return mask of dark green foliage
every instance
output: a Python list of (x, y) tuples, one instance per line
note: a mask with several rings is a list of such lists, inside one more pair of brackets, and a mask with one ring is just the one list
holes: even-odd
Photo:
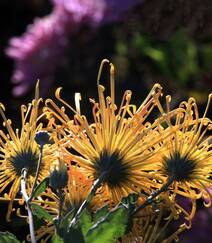
[[(70, 223), (73, 218), (73, 211), (68, 214), (61, 220), (60, 228), (57, 233), (60, 235), (61, 239), (59, 237), (57, 242), (57, 236), (53, 237), (53, 243), (58, 243), (62, 242), (66, 243), (76, 243), (74, 242), (83, 243), (111, 243), (116, 242), (118, 238), (122, 237), (130, 228), (131, 222), (130, 218), (131, 213), (135, 207), (135, 204), (137, 200), (137, 195), (131, 194), (127, 197), (123, 198), (120, 204), (110, 211), (108, 210), (108, 206), (105, 206), (98, 210), (92, 216), (87, 209), (84, 209), (76, 223), (70, 227)], [(63, 241), (60, 240), (63, 239)]]
[(127, 208), (126, 208), (122, 206), (119, 206), (110, 212), (104, 217), (102, 218), (90, 228), (85, 237), (87, 243), (91, 242), (94, 243), (100, 243), (98, 242), (107, 243), (111, 243), (116, 242), (116, 240), (120, 237), (124, 235), (127, 226), (128, 220), (128, 213)]
[(108, 206), (105, 206), (103, 207), (96, 211), (96, 212), (93, 216), (93, 220), (95, 224), (99, 219), (100, 219), (106, 215), (109, 211)]
[(31, 198), (37, 197), (38, 196), (43, 192), (45, 191), (49, 184), (49, 179), (48, 177), (46, 178), (38, 185), (37, 185), (31, 195)]
[(0, 242), (3, 243), (20, 243), (20, 241), (12, 234), (8, 232), (0, 232)]
[(80, 243), (84, 243), (86, 242), (81, 229), (79, 228), (71, 228), (64, 236), (64, 243), (76, 243), (74, 242)]
[(57, 234), (56, 234), (52, 237), (51, 242), (52, 243), (63, 243), (64, 242), (62, 238)]
[(53, 216), (48, 213), (44, 208), (34, 203), (31, 203), (31, 207), (32, 209), (33, 215), (35, 215), (40, 219), (45, 219), (49, 221), (52, 221), (53, 220)]

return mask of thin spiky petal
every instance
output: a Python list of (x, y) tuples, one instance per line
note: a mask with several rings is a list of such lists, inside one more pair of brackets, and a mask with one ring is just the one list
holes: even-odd
[[(12, 125), (12, 121), (6, 118), (5, 113), (5, 108), (1, 103), (0, 108), (0, 113), (3, 119), (3, 125), (7, 131), (0, 130), (0, 135), (0, 201), (5, 199), (10, 200), (8, 207), (7, 219), (8, 221), (13, 210), (13, 202), (17, 196), (20, 189), (20, 182), (21, 172), (24, 167), (28, 170), (27, 185), (27, 189), (30, 193), (34, 179), (36, 171), (39, 154), (39, 148), (37, 144), (34, 139), (36, 133), (40, 130), (44, 128), (41, 122), (39, 122), (39, 107), (41, 100), (39, 97), (39, 82), (37, 82), (35, 93), (35, 97), (33, 101), (27, 106), (21, 106), (21, 125), (22, 125), (20, 130), (16, 129), (14, 132)], [(38, 178), (39, 181), (46, 177), (49, 172), (49, 165), (54, 158), (53, 153), (53, 149), (47, 146), (44, 149), (42, 166), (41, 167)]]
[[(52, 131), (56, 130), (60, 137), (59, 143), (61, 147), (67, 148), (71, 161), (79, 165), (85, 174), (94, 181), (105, 173), (105, 177), (101, 190), (108, 196), (112, 203), (116, 203), (130, 192), (135, 192), (139, 194), (141, 190), (145, 190), (150, 195), (152, 187), (157, 188), (157, 184), (156, 180), (160, 178), (152, 172), (158, 170), (159, 163), (157, 163), (155, 157), (161, 150), (159, 144), (178, 128), (169, 129), (169, 132), (163, 133), (164, 128), (161, 123), (168, 123), (176, 111), (170, 112), (169, 117), (166, 115), (162, 116), (153, 123), (147, 121), (149, 115), (155, 107), (161, 107), (159, 99), (162, 93), (160, 84), (155, 84), (147, 97), (138, 108), (133, 104), (131, 104), (131, 100), (132, 92), (128, 90), (124, 93), (123, 98), (119, 107), (116, 106), (115, 101), (114, 66), (106, 59), (101, 62), (97, 80), (98, 98), (98, 102), (90, 98), (93, 107), (92, 111), (93, 117), (93, 123), (88, 122), (86, 117), (82, 115), (65, 101), (61, 97), (61, 87), (57, 90), (55, 96), (64, 106), (60, 108), (52, 100), (47, 99), (44, 111), (49, 121), (49, 126)], [(109, 64), (110, 70), (110, 96), (105, 97), (105, 87), (99, 83), (102, 69), (105, 64)], [(67, 116), (65, 107), (71, 110), (74, 114), (74, 119), (72, 120)]]

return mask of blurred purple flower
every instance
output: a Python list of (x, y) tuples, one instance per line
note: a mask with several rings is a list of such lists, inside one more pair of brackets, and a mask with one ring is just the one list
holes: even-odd
[(141, 0), (73, 0), (52, 0), (54, 7), (52, 13), (45, 17), (35, 19), (34, 23), (28, 26), (27, 31), (20, 37), (14, 37), (9, 42), (9, 46), (6, 50), (6, 54), (15, 60), (14, 72), (12, 77), (12, 81), (15, 85), (13, 91), (13, 96), (20, 96), (26, 94), (28, 90), (32, 87), (38, 78), (41, 79), (43, 91), (47, 89), (53, 79), (54, 74), (57, 67), (65, 59), (65, 51), (68, 46), (68, 36), (80, 28), (83, 23), (89, 24), (92, 28), (97, 27), (108, 22), (118, 20), (122, 15), (126, 11), (138, 3), (143, 1)]
[(212, 220), (212, 207), (208, 208), (210, 209), (201, 209), (197, 210), (197, 212), (192, 222), (192, 228), (189, 230), (184, 232), (181, 237), (182, 241), (182, 243), (198, 243), (200, 242), (209, 243), (211, 242), (211, 238)]
[(28, 26), (27, 32), (23, 34), (23, 36), (16, 38), (12, 38), (9, 43), (11, 45), (6, 50), (6, 54), (11, 57), (15, 60), (15, 70), (13, 74), (12, 79), (13, 83), (16, 84), (13, 91), (13, 96), (19, 96), (25, 94), (38, 78), (42, 78), (43, 82), (45, 79), (45, 87), (52, 80), (52, 76), (57, 65), (59, 59), (61, 63), (60, 57), (63, 57), (64, 51), (67, 45), (67, 37), (64, 30), (62, 20), (58, 14), (52, 14), (42, 19), (35, 19), (34, 23)]
[[(191, 229), (184, 231), (180, 236), (180, 242), (185, 243), (200, 243), (198, 242), (210, 243), (211, 241), (211, 237), (210, 237), (212, 226), (212, 207), (208, 208), (203, 207), (203, 203), (208, 204), (210, 200), (206, 199), (201, 200), (197, 201), (197, 207), (196, 212), (193, 219), (192, 220), (192, 224)], [(178, 196), (177, 200), (179, 204), (179, 201), (182, 208), (189, 212), (190, 212), (192, 204), (190, 199), (186, 198), (182, 196)], [(182, 224), (182, 223), (186, 222), (184, 217), (180, 217), (179, 221), (176, 221), (176, 225)], [(208, 188), (208, 192), (212, 194), (212, 188)]]

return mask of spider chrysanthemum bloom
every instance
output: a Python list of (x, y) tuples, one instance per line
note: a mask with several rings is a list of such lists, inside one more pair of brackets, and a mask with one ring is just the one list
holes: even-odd
[(174, 133), (161, 143), (162, 148), (164, 151), (163, 157), (161, 157), (162, 167), (161, 171), (162, 175), (167, 177), (172, 182), (169, 188), (170, 196), (174, 199), (177, 194), (192, 200), (192, 209), (189, 218), (192, 219), (196, 210), (196, 199), (203, 198), (206, 206), (211, 206), (211, 195), (208, 189), (212, 187), (212, 158), (211, 141), (212, 137), (211, 135), (212, 123), (210, 119), (206, 117), (209, 107), (212, 95), (210, 93), (208, 100), (207, 106), (202, 117), (199, 117), (199, 111), (195, 100), (191, 98), (186, 102), (182, 102), (180, 106), (184, 107), (185, 111), (182, 117), (182, 113), (175, 118), (174, 124), (169, 123), (169, 128), (171, 129), (176, 126), (179, 128)]
[[(6, 128), (7, 132), (0, 130), (0, 200), (5, 200), (9, 201), (7, 217), (7, 220), (9, 220), (12, 210), (13, 203), (20, 189), (21, 174), (23, 168), (27, 169), (27, 189), (30, 193), (30, 188), (32, 188), (39, 158), (39, 147), (35, 140), (36, 133), (42, 129), (42, 123), (38, 123), (39, 111), (39, 105), (41, 101), (39, 97), (39, 82), (36, 86), (35, 96), (34, 100), (27, 106), (21, 106), (21, 130), (17, 129), (14, 131), (12, 127), (11, 120), (7, 119), (4, 112), (5, 108), (1, 103), (0, 108), (0, 113), (4, 121), (2, 125)], [(44, 146), (43, 158), (38, 178), (39, 181), (47, 176), (49, 172), (49, 165), (54, 158), (50, 152), (48, 145)]]
[[(125, 91), (122, 101), (119, 108), (115, 105), (114, 68), (110, 63), (110, 96), (106, 97), (104, 93), (105, 88), (99, 84), (99, 74), (97, 81), (99, 101), (90, 100), (93, 105), (92, 113), (94, 122), (89, 124), (85, 116), (80, 114), (79, 106), (76, 104), (76, 111), (60, 97), (60, 88), (56, 92), (56, 98), (75, 113), (74, 120), (70, 119), (65, 112), (64, 107), (60, 108), (50, 98), (46, 102), (47, 107), (45, 109), (49, 123), (63, 138), (60, 140), (61, 146), (69, 148), (70, 158), (80, 165), (85, 174), (94, 181), (98, 179), (102, 180), (101, 190), (111, 202), (119, 202), (121, 198), (131, 192), (135, 192), (139, 193), (141, 189), (148, 194), (151, 192), (151, 186), (155, 186), (157, 177), (154, 173), (154, 170), (158, 169), (155, 156), (160, 148), (159, 144), (169, 133), (158, 133), (158, 126), (163, 129), (159, 122), (166, 121), (163, 117), (152, 124), (146, 120), (153, 109), (153, 108), (159, 105), (159, 98), (161, 94), (161, 87), (158, 83), (153, 87), (149, 94), (142, 104), (137, 109), (135, 105), (130, 103), (132, 94), (130, 90)], [(100, 74), (103, 64), (109, 61), (104, 60), (100, 68)], [(60, 122), (60, 126), (57, 125), (57, 121)]]

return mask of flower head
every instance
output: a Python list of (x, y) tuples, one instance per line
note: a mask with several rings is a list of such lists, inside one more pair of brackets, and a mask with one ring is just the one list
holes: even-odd
[[(27, 107), (22, 105), (21, 110), (22, 126), (20, 130), (16, 129), (15, 133), (11, 124), (11, 120), (7, 119), (4, 112), (4, 107), (1, 103), (0, 109), (0, 113), (4, 121), (3, 126), (7, 129), (7, 134), (0, 130), (0, 196), (0, 200), (9, 200), (9, 204), (7, 216), (7, 219), (9, 219), (12, 209), (13, 202), (17, 195), (19, 191), (21, 177), (21, 173), (24, 167), (27, 171), (27, 184), (29, 191), (32, 186), (34, 177), (36, 173), (39, 156), (39, 149), (38, 145), (35, 140), (36, 133), (42, 129), (42, 123), (38, 122), (39, 118), (39, 105), (41, 101), (39, 97), (39, 82), (36, 86), (35, 99)], [(54, 156), (49, 156), (49, 147), (44, 147), (44, 153), (43, 160), (39, 174), (39, 181), (43, 178), (48, 175), (49, 165), (54, 158)]]
[[(94, 181), (102, 177), (102, 192), (108, 196), (109, 201), (117, 203), (124, 196), (131, 192), (135, 192), (140, 193), (141, 189), (149, 193), (153, 185), (157, 185), (154, 179), (158, 179), (153, 173), (158, 167), (156, 155), (159, 148), (159, 143), (167, 134), (159, 132), (158, 128), (163, 129), (160, 123), (167, 120), (162, 117), (152, 124), (146, 120), (148, 116), (155, 106), (159, 105), (159, 97), (161, 94), (161, 86), (158, 84), (155, 85), (143, 103), (137, 109), (135, 105), (130, 103), (132, 93), (128, 89), (124, 94), (120, 107), (118, 108), (115, 103), (114, 66), (110, 63), (110, 96), (105, 98), (104, 92), (105, 88), (99, 83), (100, 74), (103, 66), (109, 60), (103, 60), (100, 69), (97, 82), (99, 101), (89, 99), (93, 105), (92, 114), (93, 112), (93, 123), (89, 124), (85, 116), (81, 115), (79, 111), (76, 111), (60, 97), (60, 88), (56, 92), (56, 98), (75, 113), (74, 121), (71, 121), (65, 112), (65, 108), (59, 108), (52, 100), (47, 99), (45, 111), (52, 127), (64, 138), (60, 140), (61, 145), (69, 150), (70, 159), (79, 165), (86, 175)], [(62, 125), (58, 126), (60, 120)]]
[(211, 206), (211, 194), (208, 189), (212, 186), (211, 172), (212, 170), (212, 158), (211, 141), (212, 137), (210, 134), (212, 127), (212, 123), (210, 119), (206, 117), (207, 111), (208, 111), (212, 95), (210, 94), (206, 108), (203, 117), (199, 117), (199, 111), (195, 100), (191, 98), (186, 102), (181, 103), (180, 107), (184, 107), (184, 114), (178, 114), (175, 118), (174, 125), (170, 120), (169, 129), (173, 129), (176, 125), (178, 128), (175, 132), (160, 144), (164, 152), (161, 158), (162, 166), (160, 173), (173, 181), (171, 188), (170, 186), (171, 197), (175, 198), (176, 195), (180, 195), (184, 197), (192, 199), (192, 209), (190, 218), (193, 218), (196, 208), (196, 199), (203, 197), (206, 206)]

